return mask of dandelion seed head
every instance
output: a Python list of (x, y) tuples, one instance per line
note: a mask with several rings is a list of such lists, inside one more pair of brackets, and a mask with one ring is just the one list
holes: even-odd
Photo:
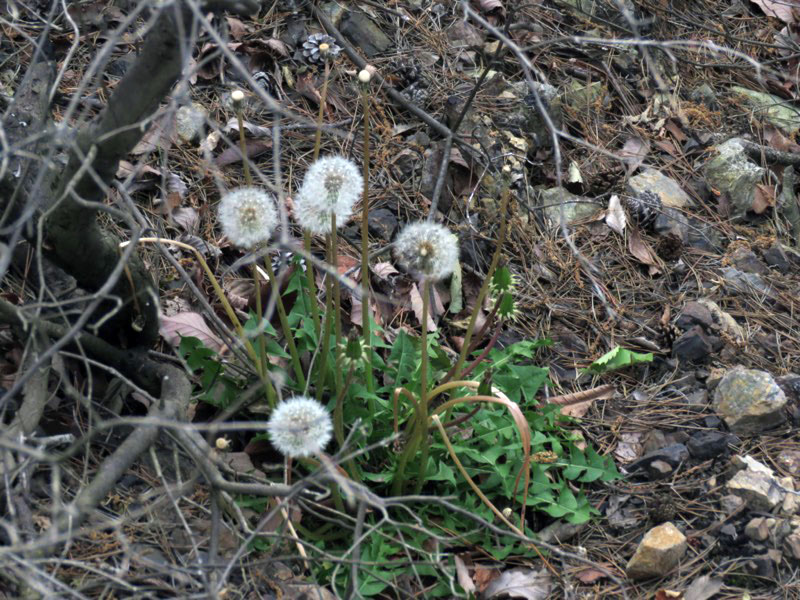
[(294, 204), (294, 212), (297, 222), (305, 229), (315, 234), (330, 233), (331, 219), (335, 214), (337, 227), (343, 226), (352, 215), (353, 208), (363, 189), (363, 178), (357, 166), (351, 161), (340, 156), (327, 156), (319, 159), (312, 164), (306, 174)]
[(298, 396), (279, 403), (273, 411), (268, 422), (267, 429), (272, 444), (283, 454), (288, 457), (301, 457), (313, 455), (322, 451), (331, 438), (332, 424), (328, 411), (316, 400), (303, 396)]
[(455, 268), (458, 260), (459, 250), (456, 236), (451, 233), (449, 229), (439, 224), (424, 222), (408, 224), (399, 234), (395, 243), (395, 254), (404, 267), (418, 277), (424, 277), (434, 280), (440, 280), (450, 275)]
[(243, 187), (232, 190), (223, 196), (219, 205), (219, 219), (223, 232), (234, 245), (248, 249), (268, 241), (277, 225), (278, 216), (274, 201), (271, 195), (257, 188), (251, 187)]

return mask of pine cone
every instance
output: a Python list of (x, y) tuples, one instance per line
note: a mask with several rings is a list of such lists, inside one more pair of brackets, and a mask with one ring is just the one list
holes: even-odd
[(644, 190), (636, 196), (623, 198), (623, 203), (632, 221), (644, 229), (652, 228), (662, 208), (662, 203), (659, 195), (649, 190)]
[(325, 59), (325, 52), (320, 50), (320, 45), (327, 44), (327, 55), (329, 59), (333, 59), (341, 52), (341, 48), (336, 43), (335, 38), (323, 33), (311, 34), (304, 43), (302, 51), (304, 56), (309, 63), (322, 63)]

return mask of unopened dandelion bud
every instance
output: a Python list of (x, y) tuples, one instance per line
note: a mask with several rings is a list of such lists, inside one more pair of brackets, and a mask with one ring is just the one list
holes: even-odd
[(254, 187), (243, 187), (232, 190), (223, 196), (219, 205), (219, 219), (223, 232), (234, 245), (244, 248), (251, 248), (259, 244), (268, 242), (278, 222), (278, 215), (274, 200), (270, 194)]
[(316, 400), (303, 396), (299, 396), (284, 401), (278, 404), (271, 414), (267, 427), (268, 434), (273, 445), (285, 456), (293, 458), (309, 456), (320, 453), (330, 440), (332, 431), (332, 423), (328, 411)]
[(451, 274), (455, 268), (458, 261), (459, 252), (457, 238), (445, 227), (438, 224), (426, 222), (418, 222), (406, 226), (397, 237), (395, 244), (395, 254), (402, 265), (415, 276), (427, 278), (434, 281), (445, 278)]
[(357, 166), (351, 161), (340, 156), (327, 156), (319, 159), (312, 164), (306, 174), (294, 204), (295, 219), (305, 229), (314, 234), (322, 234), (331, 232), (332, 217), (336, 216), (336, 226), (341, 227), (350, 219), (355, 203), (359, 199), (363, 189), (363, 178)]

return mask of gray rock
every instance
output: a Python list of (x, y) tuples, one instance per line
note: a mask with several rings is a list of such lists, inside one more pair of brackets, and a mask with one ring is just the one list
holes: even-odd
[(392, 41), (366, 14), (357, 11), (355, 12), (349, 12), (342, 16), (340, 27), (341, 32), (356, 46), (360, 48), (368, 58), (372, 58), (378, 54), (382, 53), (392, 46)]
[(646, 168), (639, 173), (628, 180), (626, 187), (631, 196), (637, 196), (646, 191), (649, 191), (658, 195), (663, 206), (682, 209), (692, 205), (691, 197), (683, 190), (679, 184), (656, 169)]
[(763, 178), (765, 170), (747, 157), (741, 141), (737, 138), (733, 138), (716, 147), (717, 155), (710, 159), (705, 166), (705, 177), (708, 185), (726, 194), (731, 204), (731, 218), (735, 221), (744, 220), (747, 214), (752, 208), (756, 186)]
[(201, 138), (204, 132), (205, 124), (208, 114), (204, 107), (196, 103), (189, 105), (180, 107), (176, 112), (176, 131), (180, 139), (187, 143), (194, 141)]
[(729, 515), (736, 511), (745, 503), (744, 499), (739, 496), (733, 494), (729, 494), (720, 498), (720, 506), (725, 513)]
[(579, 524), (573, 524), (560, 520), (554, 522), (547, 526), (537, 533), (537, 538), (546, 543), (565, 543), (576, 536), (586, 527), (587, 523)]
[(568, 224), (574, 221), (590, 217), (596, 213), (600, 207), (586, 198), (572, 194), (564, 188), (555, 187), (541, 191), (539, 195), (539, 202), (546, 207), (543, 211), (550, 227), (559, 227), (561, 210), (563, 206), (564, 221)]
[(700, 326), (693, 326), (674, 341), (672, 349), (672, 355), (676, 358), (683, 362), (696, 362), (701, 361), (708, 357), (715, 349), (719, 344), (718, 338), (707, 335)]
[(744, 499), (752, 510), (769, 512), (784, 500), (785, 493), (779, 486), (775, 479), (764, 473), (747, 470), (740, 470), (726, 484), (727, 490), (731, 493), (739, 496)]
[(727, 449), (728, 439), (728, 435), (717, 431), (699, 431), (692, 435), (687, 444), (688, 450), (692, 457), (699, 460), (707, 460), (715, 457), (721, 454)]
[(654, 528), (647, 532), (626, 567), (626, 575), (633, 580), (640, 580), (659, 576), (663, 576), (676, 567), (687, 549), (687, 539), (670, 521)]
[(788, 134), (793, 134), (800, 130), (800, 110), (788, 102), (776, 96), (743, 88), (735, 85), (731, 91), (743, 97), (754, 109), (754, 113)]
[(775, 521), (775, 519), (769, 519), (762, 517), (757, 517), (750, 520), (745, 527), (745, 535), (750, 539), (757, 542), (762, 542), (768, 540), (770, 533), (770, 527), (767, 521)]
[(732, 431), (738, 434), (756, 434), (782, 423), (785, 418), (783, 410), (787, 402), (786, 396), (769, 373), (737, 367), (726, 372), (715, 391), (713, 406), (716, 412), (725, 422)]

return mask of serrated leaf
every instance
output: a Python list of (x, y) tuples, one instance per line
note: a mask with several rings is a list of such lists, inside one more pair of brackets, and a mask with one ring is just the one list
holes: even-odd
[(618, 346), (613, 349), (595, 361), (581, 372), (590, 372), (598, 374), (615, 370), (643, 362), (652, 362), (653, 358), (653, 353), (638, 353)]

